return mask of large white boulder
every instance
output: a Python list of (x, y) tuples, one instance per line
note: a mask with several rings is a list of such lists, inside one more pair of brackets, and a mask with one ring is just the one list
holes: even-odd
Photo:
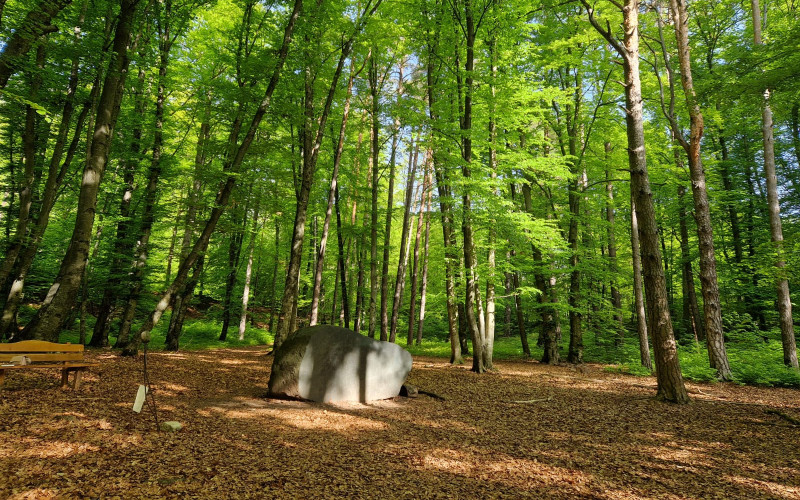
[(325, 325), (318, 325), (298, 330), (286, 340), (276, 352), (269, 383), (269, 393), (274, 396), (299, 398), (320, 402), (336, 402), (349, 401), (364, 402), (385, 399), (397, 396), (412, 366), (412, 359), (409, 353), (396, 344), (371, 339), (344, 328)]

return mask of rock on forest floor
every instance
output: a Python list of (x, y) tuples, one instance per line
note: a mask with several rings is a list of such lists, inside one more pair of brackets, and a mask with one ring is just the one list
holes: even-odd
[(397, 398), (370, 404), (319, 404), (265, 398), (271, 360), (265, 347), (149, 354), (148, 363), (160, 420), (180, 421), (184, 429), (174, 433), (156, 432), (152, 412), (132, 413), (131, 408), (141, 376), (141, 359), (120, 358), (108, 351), (89, 351), (89, 355), (102, 364), (85, 375), (80, 390), (59, 390), (57, 370), (16, 371), (8, 374), (0, 395), (0, 498), (467, 498), (800, 498), (800, 427), (790, 421), (800, 417), (800, 390), (688, 383), (692, 404), (679, 406), (654, 401), (655, 379), (607, 373), (599, 365), (550, 367), (533, 361), (498, 362), (495, 372), (478, 375), (440, 359), (416, 357), (408, 382), (443, 399), (422, 393), (416, 399)]

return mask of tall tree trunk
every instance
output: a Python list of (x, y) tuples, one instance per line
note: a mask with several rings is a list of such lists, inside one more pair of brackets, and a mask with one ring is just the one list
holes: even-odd
[(416, 301), (417, 287), (419, 282), (420, 276), (419, 268), (420, 264), (420, 251), (424, 213), (425, 198), (430, 189), (429, 179), (430, 159), (431, 150), (426, 151), (425, 166), (425, 170), (423, 173), (423, 184), (418, 206), (418, 213), (416, 229), (415, 233), (413, 257), (411, 273), (411, 283), (410, 288), (408, 326), (407, 345), (411, 346), (414, 339), (414, 331), (416, 320)]
[[(743, 248), (739, 218), (735, 203), (730, 201), (726, 204), (730, 222), (734, 249), (734, 257), (736, 264), (740, 266), (743, 260)], [(730, 162), (727, 141), (723, 130), (720, 130), (718, 139), (720, 146), (721, 152), (720, 173), (725, 191), (731, 196), (733, 196), (734, 190), (729, 168)]]
[[(455, 289), (456, 267), (458, 260), (455, 238), (451, 194), (447, 171), (447, 167), (441, 158), (435, 146), (432, 155), (433, 168), (439, 196), (439, 204), (443, 237), (445, 261), (445, 282), (446, 304), (448, 323), (448, 333), (451, 349), (450, 364), (463, 364), (461, 343), (459, 337), (459, 318), (457, 301)], [(426, 76), (429, 118), (434, 121), (438, 120), (436, 92), (434, 77), (436, 73), (434, 66), (434, 53), (438, 48), (439, 32), (435, 31), (433, 35), (429, 32), (427, 67)]]
[[(26, 104), (25, 109), (24, 129), (22, 133), (23, 159), (23, 170), (22, 181), (19, 186), (19, 205), (15, 230), (5, 251), (5, 257), (0, 268), (0, 285), (4, 285), (10, 275), (19, 255), (29, 238), (29, 225), (33, 217), (32, 208), (35, 196), (37, 174), (36, 170), (38, 114), (31, 104)], [(29, 98), (31, 103), (37, 102), (42, 80), (39, 76), (31, 75)], [(38, 70), (43, 69), (45, 62), (46, 36), (39, 40), (36, 52), (36, 66)]]
[[(409, 143), (409, 159), (404, 206), (404, 212), (400, 246), (399, 258), (395, 282), (389, 341), (393, 343), (396, 339), (397, 325), (400, 309), (402, 305), (402, 299), (406, 273), (407, 261), (407, 252), (409, 248), (409, 237), (411, 218), (411, 209), (414, 202), (414, 187), (419, 151), (420, 134), (418, 131), (416, 144)], [(409, 324), (413, 323), (412, 316), (409, 316)]]
[[(393, 215), (394, 201), (393, 197), (394, 191), (394, 183), (396, 171), (396, 154), (398, 146), (400, 130), (400, 121), (396, 119), (392, 137), (391, 154), (390, 152), (387, 203), (386, 215), (384, 227), (383, 255), (381, 266), (380, 330), (380, 340), (385, 341), (389, 341), (389, 322), (388, 313), (389, 291), (389, 274), (388, 274), (391, 245), (391, 230)], [(398, 99), (402, 92), (402, 61), (399, 66), (400, 77), (398, 81)], [(409, 149), (413, 149), (413, 136), (409, 147)]]
[[(423, 330), (426, 311), (426, 305), (428, 277), (429, 251), (430, 235), (432, 184), (433, 181), (431, 173), (432, 165), (432, 153), (428, 156), (427, 191), (427, 203), (424, 216), (425, 220), (424, 248), (422, 259), (422, 266), (423, 266), (420, 291), (420, 297), (419, 320), (416, 336), (416, 345), (421, 345), (423, 334)], [(413, 316), (409, 321), (413, 321)]]
[[(555, 294), (555, 276), (551, 274), (549, 279), (544, 273), (548, 266), (544, 261), (541, 249), (535, 245), (531, 245), (532, 257), (538, 268), (535, 273), (535, 286), (540, 292), (538, 300), (542, 326), (541, 337), (543, 350), (542, 363), (553, 364), (558, 364), (560, 360), (559, 345), (559, 321), (556, 308), (557, 298)], [(529, 182), (522, 185), (523, 206), (527, 214), (533, 215), (532, 196)], [(524, 320), (520, 301), (517, 308), (518, 326), (521, 336), (525, 335), (523, 342), (523, 353), (527, 344), (527, 334), (524, 327)], [(519, 291), (520, 283), (519, 272), (515, 278), (515, 288)], [(527, 356), (531, 354), (529, 347)], [(552, 217), (548, 213), (548, 218)]]
[(679, 213), (680, 237), (680, 244), (682, 267), (683, 318), (684, 323), (684, 327), (687, 331), (691, 332), (696, 342), (705, 338), (705, 331), (703, 327), (702, 320), (699, 310), (695, 289), (692, 265), (689, 247), (688, 239), (687, 216), (684, 204), (684, 200), (686, 189), (682, 185), (678, 187)]
[(591, 5), (585, 0), (581, 0), (588, 12), (590, 21), (597, 31), (601, 33), (623, 59), (626, 119), (632, 198), (635, 204), (643, 265), (643, 273), (648, 305), (652, 313), (649, 319), (649, 329), (653, 336), (657, 381), (657, 398), (676, 403), (687, 403), (689, 398), (683, 383), (667, 298), (665, 277), (663, 272), (654, 207), (647, 168), (643, 124), (643, 111), (639, 65), (639, 33), (638, 24), (639, 0), (625, 0), (623, 14), (624, 39), (621, 43), (614, 35), (601, 26), (594, 16)]
[[(334, 160), (334, 166), (332, 171), (325, 218), (316, 261), (315, 269), (313, 294), (311, 308), (310, 325), (316, 325), (318, 320), (320, 298), (322, 287), (322, 277), (331, 217), (334, 204), (336, 202), (337, 221), (339, 230), (340, 254), (343, 261), (341, 239), (341, 222), (338, 207), (338, 176), (346, 134), (346, 127), (349, 115), (353, 84), (355, 75), (354, 63), (351, 59), (350, 75), (348, 81), (342, 120)], [(343, 280), (343, 290), (346, 292)]]
[(250, 239), (248, 246), (248, 259), (245, 274), (245, 279), (242, 300), (242, 308), (240, 318), (238, 334), (238, 340), (243, 341), (244, 339), (247, 321), (247, 310), (250, 297), (250, 290), (253, 262), (253, 258), (258, 229), (258, 222), (260, 207), (260, 203), (257, 201), (253, 216), (253, 222), (251, 230)]
[[(484, 364), (483, 351), (485, 343), (481, 333), (476, 315), (476, 308), (479, 293), (477, 271), (477, 259), (473, 232), (472, 197), (468, 186), (464, 186), (464, 191), (462, 195), (462, 225), (465, 278), (465, 303), (466, 325), (473, 344), (473, 360), (472, 371), (479, 373), (485, 372), (487, 368)], [(464, 0), (465, 9), (464, 16), (465, 23), (466, 49), (463, 115), (461, 119), (460, 127), (462, 134), (462, 176), (468, 183), (472, 176), (471, 164), (472, 160), (472, 99), (474, 76), (474, 49), (477, 31), (473, 13), (471, 0)]]
[[(207, 92), (204, 113), (197, 139), (192, 180), (186, 199), (187, 205), (180, 255), (180, 263), (187, 258), (191, 250), (191, 243), (194, 232), (196, 219), (202, 192), (202, 185), (201, 178), (207, 162), (207, 149), (210, 136), (211, 94)], [(180, 291), (176, 293), (172, 302), (172, 313), (166, 335), (166, 343), (169, 350), (177, 350), (183, 325), (183, 319), (198, 279), (203, 270), (203, 263), (199, 260), (193, 271), (193, 275)], [(129, 338), (118, 338), (116, 347), (121, 348), (127, 345)]]
[[(777, 255), (775, 262), (777, 273), (776, 281), (778, 309), (785, 365), (798, 369), (798, 360), (792, 315), (792, 307), (784, 254), (782, 227), (775, 161), (773, 127), (773, 120), (770, 102), (771, 89), (765, 89), (763, 96), (762, 113), (762, 128), (764, 167), (764, 174), (766, 179), (767, 201), (769, 209), (770, 232), (774, 248)], [(761, 21), (759, 7), (759, 0), (751, 0), (753, 21), (754, 41), (756, 45), (762, 45)]]
[(225, 292), (223, 298), (223, 309), (222, 326), (219, 340), (223, 342), (227, 340), (227, 333), (231, 322), (232, 310), (232, 299), (239, 267), (241, 252), (249, 208), (246, 204), (239, 220), (237, 220), (237, 212), (235, 204), (232, 210), (232, 223), (233, 228), (229, 239), (228, 258), (228, 275), (227, 273)]
[[(130, 209), (133, 196), (135, 176), (139, 161), (145, 106), (144, 90), (146, 73), (144, 67), (139, 67), (137, 82), (131, 90), (134, 100), (134, 114), (132, 135), (129, 147), (129, 157), (121, 160), (121, 166), (123, 183), (119, 207), (120, 218), (117, 223), (116, 234), (113, 249), (113, 256), (107, 282), (105, 288), (89, 345), (96, 347), (104, 347), (108, 345), (110, 314), (123, 287), (127, 285), (128, 268), (130, 264), (130, 256), (134, 246), (133, 235), (129, 233), (131, 229), (131, 216)], [(134, 50), (139, 44), (141, 35), (137, 35), (134, 45)]]
[(701, 158), (701, 140), (704, 130), (704, 121), (693, 85), (688, 32), (688, 13), (685, 0), (670, 0), (671, 9), (677, 44), (680, 68), (680, 77), (686, 100), (686, 104), (690, 117), (690, 136), (688, 141), (679, 135), (679, 130), (673, 121), (673, 130), (687, 154), (691, 179), (700, 254), (700, 276), (704, 310), (705, 329), (711, 367), (717, 369), (717, 377), (721, 380), (732, 380), (722, 329), (721, 310), (713, 238), (713, 233), (705, 174)]
[(605, 142), (604, 147), (606, 155), (606, 163), (607, 165), (605, 173), (606, 179), (606, 214), (609, 268), (612, 276), (610, 286), (611, 298), (611, 302), (614, 312), (614, 319), (618, 333), (617, 338), (621, 335), (624, 335), (624, 329), (622, 313), (622, 301), (620, 292), (616, 282), (616, 277), (619, 272), (617, 260), (617, 253), (615, 227), (614, 188), (610, 175), (610, 165), (608, 158), (612, 150), (611, 142)]
[(76, 297), (88, 256), (99, 187), (106, 165), (114, 128), (119, 112), (129, 60), (127, 51), (130, 41), (132, 24), (137, 5), (137, 0), (121, 0), (121, 9), (112, 46), (113, 56), (105, 77), (97, 111), (93, 138), (78, 197), (77, 216), (69, 246), (59, 271), (59, 276), (50, 289), (44, 302), (36, 315), (26, 327), (23, 337), (57, 341), (62, 324)]
[[(155, 218), (158, 185), (163, 167), (162, 158), (164, 143), (163, 125), (164, 121), (167, 78), (170, 54), (174, 40), (171, 30), (172, 14), (172, 0), (165, 0), (163, 6), (164, 11), (157, 16), (158, 43), (159, 55), (154, 134), (151, 160), (148, 172), (148, 180), (144, 194), (144, 207), (141, 226), (136, 236), (137, 244), (133, 260), (130, 289), (126, 299), (126, 306), (120, 327), (120, 337), (129, 337), (137, 306), (144, 287), (144, 276), (150, 251), (149, 243)], [(136, 351), (140, 338), (133, 338), (125, 349), (126, 352)]]
[(204, 271), (205, 254), (196, 261), (191, 275), (185, 283), (184, 288), (180, 294), (176, 294), (168, 327), (165, 342), (165, 348), (169, 351), (179, 351), (180, 337), (183, 327), (191, 298), (196, 287)]
[(274, 258), (269, 289), (270, 318), (268, 325), (268, 330), (274, 333), (275, 319), (279, 310), (276, 303), (276, 297), (280, 250), (280, 220), (278, 216), (273, 216), (274, 226), (275, 231), (274, 238)]
[[(487, 259), (488, 269), (486, 281), (486, 310), (483, 335), (484, 348), (482, 352), (484, 368), (493, 369), (493, 355), (496, 321), (495, 287), (496, 271), (496, 250), (497, 242), (496, 219), (492, 219), (490, 223), (488, 239), (488, 254)], [(489, 44), (491, 71), (491, 76), (488, 131), (489, 135), (489, 149), (488, 153), (491, 183), (496, 184), (498, 175), (497, 146), (496, 105), (496, 82), (498, 69), (496, 29), (492, 29)], [(495, 186), (493, 194), (499, 198), (503, 196)]]
[(378, 221), (379, 166), (379, 152), (380, 148), (379, 139), (380, 124), (379, 120), (378, 71), (376, 58), (374, 57), (370, 60), (369, 77), (369, 82), (371, 101), (371, 198), (370, 251), (370, 275), (369, 326), (368, 334), (370, 338), (375, 338), (376, 324), (376, 314), (378, 283), (377, 259)]

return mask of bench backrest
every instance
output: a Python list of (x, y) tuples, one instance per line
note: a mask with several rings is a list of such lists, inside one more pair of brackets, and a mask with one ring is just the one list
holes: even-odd
[(0, 362), (8, 362), (15, 356), (24, 355), (30, 358), (32, 362), (52, 362), (75, 361), (82, 361), (84, 353), (84, 345), (80, 344), (62, 344), (36, 340), (29, 340), (12, 343), (0, 343)]

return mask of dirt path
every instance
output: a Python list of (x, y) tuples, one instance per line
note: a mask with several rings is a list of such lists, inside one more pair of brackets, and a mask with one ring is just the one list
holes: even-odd
[(179, 420), (186, 428), (176, 434), (152, 433), (152, 416), (132, 413), (131, 407), (140, 377), (140, 361), (118, 358), (109, 353), (89, 355), (102, 363), (76, 392), (57, 389), (58, 373), (14, 372), (0, 391), (0, 498), (449, 498), (800, 498), (800, 429), (769, 409), (800, 419), (800, 391), (713, 384), (690, 384), (692, 405), (676, 406), (653, 401), (655, 379), (609, 374), (596, 365), (579, 371), (529, 362), (498, 362), (498, 372), (478, 375), (439, 359), (416, 358), (409, 382), (444, 398), (395, 399), (371, 405), (326, 405), (265, 399), (269, 360), (263, 347), (173, 354), (152, 354), (150, 363), (162, 420)]

